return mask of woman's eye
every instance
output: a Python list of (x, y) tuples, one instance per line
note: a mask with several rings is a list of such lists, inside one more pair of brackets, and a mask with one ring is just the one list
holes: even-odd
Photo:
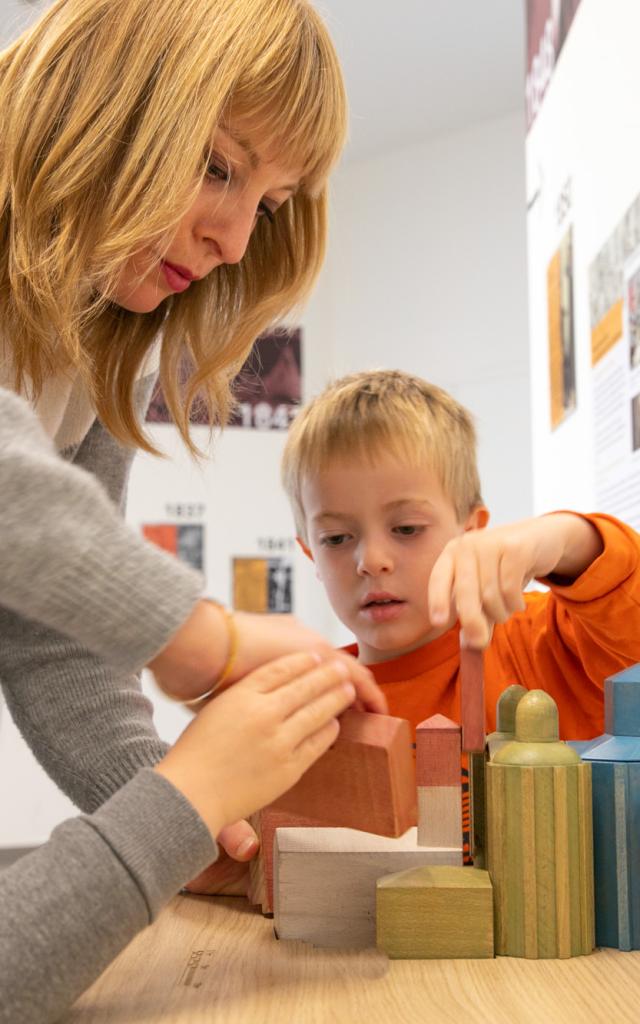
[(258, 211), (257, 209), (258, 216), (266, 216), (266, 217), (270, 223), (273, 223), (275, 218), (275, 211), (270, 208), (265, 202), (261, 202), (258, 206)]
[(207, 173), (208, 177), (214, 179), (227, 183), (231, 180), (231, 173), (229, 168), (215, 163), (209, 163), (207, 167)]

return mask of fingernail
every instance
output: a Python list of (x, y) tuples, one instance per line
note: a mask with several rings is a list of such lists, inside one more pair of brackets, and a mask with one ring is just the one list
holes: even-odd
[(349, 669), (347, 665), (343, 660), (339, 659), (335, 659), (332, 663), (332, 667), (339, 671), (342, 676), (347, 677), (349, 674)]
[(309, 652), (311, 656), (316, 663), (321, 663), (322, 661), (322, 655), (317, 651), (311, 651)]
[(248, 837), (240, 843), (236, 850), (236, 854), (239, 858), (257, 851), (260, 843), (254, 838), (250, 838)]
[(343, 688), (346, 694), (353, 699), (355, 698), (356, 694), (356, 690), (354, 685), (350, 682), (343, 683)]

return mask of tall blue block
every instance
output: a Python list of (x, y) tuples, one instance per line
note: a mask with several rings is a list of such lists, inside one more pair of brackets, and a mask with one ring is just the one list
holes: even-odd
[(636, 665), (605, 680), (605, 734), (592, 741), (573, 744), (579, 751), (581, 757), (592, 764), (596, 925), (596, 945), (615, 947), (625, 950), (640, 949), (640, 665)]

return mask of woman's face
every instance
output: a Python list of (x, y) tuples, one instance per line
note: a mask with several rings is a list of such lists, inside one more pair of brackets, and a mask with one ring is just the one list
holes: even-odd
[(294, 194), (299, 184), (300, 172), (282, 165), (271, 154), (227, 128), (220, 127), (214, 135), (206, 175), (197, 197), (168, 242), (151, 245), (132, 256), (125, 264), (109, 298), (122, 308), (137, 313), (151, 312), (168, 296), (186, 291), (192, 281), (202, 279), (220, 265), (240, 262), (245, 252), (252, 232), (260, 216), (272, 220), (278, 208)]

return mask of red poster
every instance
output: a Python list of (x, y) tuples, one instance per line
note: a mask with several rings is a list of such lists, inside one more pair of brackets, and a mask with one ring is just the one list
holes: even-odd
[(527, 69), (526, 90), (527, 128), (531, 126), (538, 112), (561, 51), (581, 0), (527, 0)]

